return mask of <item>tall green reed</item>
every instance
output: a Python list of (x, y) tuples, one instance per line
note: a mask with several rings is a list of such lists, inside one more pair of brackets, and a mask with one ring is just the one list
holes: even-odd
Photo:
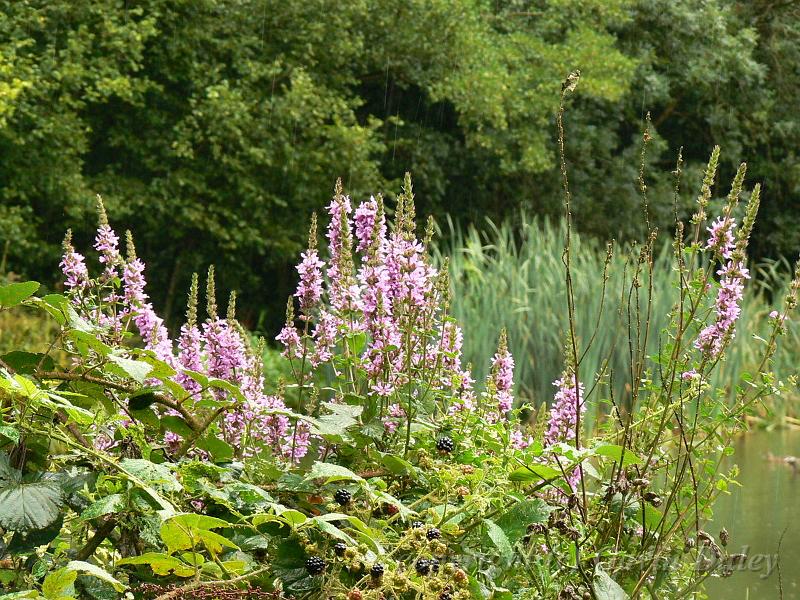
[[(520, 212), (516, 219), (497, 224), (487, 219), (484, 229), (473, 226), (464, 229), (447, 220), (447, 243), (437, 249), (437, 259), (450, 255), (450, 270), (454, 288), (459, 291), (452, 298), (452, 312), (458, 320), (472, 324), (464, 342), (465, 359), (473, 361), (476, 378), (486, 377), (489, 366), (480, 360), (496, 346), (496, 331), (505, 326), (517, 366), (516, 382), (522, 399), (539, 405), (553, 397), (553, 381), (560, 376), (564, 365), (563, 341), (569, 325), (562, 258), (566, 226)], [(577, 330), (583, 337), (578, 340), (579, 355), (589, 345), (581, 365), (580, 378), (602, 398), (614, 397), (617, 404), (630, 407), (631, 391), (625, 383), (630, 365), (629, 333), (636, 333), (638, 313), (632, 283), (641, 246), (607, 246), (572, 233), (572, 266)], [(762, 349), (757, 342), (767, 331), (772, 299), (779, 305), (789, 281), (790, 265), (784, 261), (773, 261), (752, 267), (735, 339), (711, 385), (724, 389), (732, 400), (741, 374), (754, 370)], [(677, 285), (672, 248), (665, 242), (655, 254), (653, 267), (651, 331), (660, 333), (667, 327)], [(789, 322), (787, 335), (774, 360), (777, 374), (785, 379), (797, 372), (796, 357), (800, 347), (800, 328)], [(797, 402), (792, 398), (772, 398), (766, 412), (774, 411), (778, 417), (797, 415)], [(649, 283), (646, 267), (639, 271), (640, 308), (644, 308)], [(656, 355), (663, 335), (650, 335), (646, 353)]]

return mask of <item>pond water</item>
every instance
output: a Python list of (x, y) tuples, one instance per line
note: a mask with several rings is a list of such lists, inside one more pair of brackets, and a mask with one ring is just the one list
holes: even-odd
[[(755, 600), (781, 598), (779, 579), (782, 584), (784, 600), (800, 600), (800, 470), (796, 471), (780, 459), (786, 456), (800, 457), (800, 431), (774, 431), (770, 432), (754, 432), (737, 438), (733, 460), (741, 469), (738, 479), (743, 487), (733, 487), (730, 495), (721, 496), (715, 506), (714, 522), (708, 525), (707, 530), (714, 535), (724, 526), (730, 534), (728, 550), (731, 554), (740, 552), (748, 554), (750, 559), (742, 568), (727, 578), (708, 580), (707, 590), (710, 600)], [(775, 564), (781, 535), (783, 540), (780, 546), (780, 578)]]

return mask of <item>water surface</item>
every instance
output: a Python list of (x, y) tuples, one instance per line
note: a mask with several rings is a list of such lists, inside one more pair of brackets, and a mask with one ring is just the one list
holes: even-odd
[(779, 541), (783, 535), (779, 556), (782, 587), (784, 600), (800, 600), (800, 472), (796, 472), (780, 459), (786, 456), (800, 457), (800, 432), (796, 431), (751, 432), (735, 440), (732, 462), (738, 464), (741, 470), (738, 480), (743, 487), (732, 486), (730, 495), (722, 495), (715, 505), (714, 522), (707, 527), (715, 536), (723, 525), (731, 533), (728, 550), (731, 554), (741, 552), (748, 554), (750, 558), (744, 569), (735, 572), (731, 577), (709, 580), (707, 589), (710, 600), (755, 600), (781, 598), (778, 570), (776, 566)]

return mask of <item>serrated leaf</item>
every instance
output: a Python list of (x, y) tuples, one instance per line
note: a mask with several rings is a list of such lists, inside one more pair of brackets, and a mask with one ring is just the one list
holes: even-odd
[(36, 353), (21, 351), (13, 351), (2, 355), (3, 362), (10, 366), (15, 372), (23, 374), (33, 374), (41, 362), (41, 368), (46, 371), (52, 371), (56, 366), (51, 356), (41, 353)]
[(42, 585), (42, 593), (45, 598), (55, 600), (64, 597), (71, 597), (74, 592), (74, 583), (77, 577), (77, 572), (63, 567), (48, 574)]
[(190, 550), (196, 548), (201, 542), (211, 554), (219, 554), (223, 547), (238, 549), (236, 545), (220, 535), (211, 531), (216, 528), (229, 527), (230, 523), (218, 518), (192, 513), (184, 513), (170, 518), (161, 525), (160, 534), (170, 553), (180, 550)]
[(121, 368), (126, 374), (139, 383), (143, 384), (147, 376), (152, 370), (152, 366), (145, 362), (124, 357), (112, 354), (108, 355), (108, 359)]
[(153, 463), (147, 460), (141, 459), (123, 459), (120, 463), (121, 468), (126, 471), (145, 482), (166, 491), (177, 492), (182, 490), (182, 486), (176, 479), (171, 469), (166, 465)]
[(20, 438), (20, 433), (18, 429), (12, 426), (8, 425), (0, 425), (0, 436), (3, 436), (8, 439), (15, 444), (19, 442)]
[(234, 452), (232, 447), (228, 443), (212, 434), (207, 434), (194, 442), (197, 447), (210, 453), (213, 459), (217, 462), (229, 462), (233, 457)]
[(9, 479), (1, 479), (0, 484), (0, 526), (7, 530), (21, 532), (43, 529), (58, 519), (63, 502), (61, 489), (56, 481), (41, 481), (26, 483)]
[(622, 462), (623, 466), (627, 466), (633, 464), (640, 464), (644, 461), (630, 450), (621, 446), (613, 444), (602, 444), (593, 448), (592, 452), (597, 455), (607, 457), (612, 459), (616, 462)]
[(536, 499), (524, 500), (514, 505), (501, 516), (496, 522), (499, 527), (504, 531), (509, 540), (512, 545), (519, 541), (526, 535), (528, 525), (535, 523), (541, 523), (546, 522), (550, 514), (555, 509), (542, 500), (537, 498)]
[(9, 308), (19, 304), (34, 294), (40, 288), (40, 283), (33, 281), (27, 281), (29, 282), (12, 283), (0, 287), (0, 307), (5, 308)]
[(125, 497), (121, 494), (112, 494), (99, 499), (93, 503), (80, 514), (80, 519), (84, 521), (90, 520), (104, 515), (116, 513), (122, 511), (125, 507)]
[(71, 572), (76, 572), (85, 573), (112, 585), (118, 592), (124, 591), (125, 587), (124, 585), (101, 567), (82, 561), (72, 560), (64, 568)]
[(556, 479), (564, 476), (561, 471), (550, 466), (537, 464), (532, 464), (515, 469), (509, 476), (509, 481), (520, 483), (531, 483), (546, 480)]
[(597, 600), (628, 600), (629, 596), (602, 568), (598, 566), (595, 571), (593, 583), (593, 590)]
[(306, 480), (310, 479), (325, 478), (325, 484), (337, 481), (353, 481), (362, 482), (364, 479), (345, 467), (331, 463), (317, 462), (314, 463), (310, 471), (305, 478)]
[(489, 519), (485, 519), (484, 524), (486, 527), (488, 535), (497, 549), (501, 558), (505, 561), (510, 561), (513, 556), (513, 549), (509, 540), (502, 528), (501, 528), (493, 521)]
[(154, 574), (167, 576), (172, 573), (178, 577), (184, 578), (193, 576), (195, 573), (195, 569), (176, 558), (163, 553), (148, 552), (139, 556), (125, 558), (117, 561), (116, 565), (149, 565)]

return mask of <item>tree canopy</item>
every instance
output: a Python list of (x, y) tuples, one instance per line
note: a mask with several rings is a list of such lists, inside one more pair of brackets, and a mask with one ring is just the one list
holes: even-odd
[(560, 205), (553, 120), (562, 79), (574, 68), (582, 71), (581, 85), (565, 119), (576, 204), (592, 217), (576, 224), (596, 235), (626, 237), (641, 232), (639, 174), (645, 113), (652, 113), (646, 177), (653, 220), (668, 227), (673, 215), (673, 168), (682, 146), (684, 179), (678, 209), (683, 210), (713, 143), (726, 147), (722, 172), (746, 159), (751, 177), (765, 181), (764, 219), (754, 244), (761, 256), (795, 252), (800, 242), (792, 224), (800, 199), (800, 169), (795, 158), (800, 136), (800, 117), (793, 108), (800, 81), (795, 65), (800, 57), (800, 8), (793, 2), (714, 0), (703, 2), (651, 0), (426, 0), (326, 2), (322, 0), (19, 0), (0, 7), (0, 240), (6, 269), (54, 281), (51, 264), (67, 227), (81, 243), (94, 231), (94, 195), (102, 194), (112, 220), (137, 230), (137, 250), (154, 268), (154, 299), (175, 315), (172, 299), (186, 289), (191, 272), (216, 263), (222, 288), (249, 288), (252, 301), (287, 292), (290, 266), (303, 246), (309, 214), (328, 200), (318, 194), (341, 175), (348, 192), (360, 199), (379, 189), (398, 189), (403, 172), (412, 171), (422, 210), (467, 220), (515, 214), (520, 205), (542, 215), (557, 215)]

